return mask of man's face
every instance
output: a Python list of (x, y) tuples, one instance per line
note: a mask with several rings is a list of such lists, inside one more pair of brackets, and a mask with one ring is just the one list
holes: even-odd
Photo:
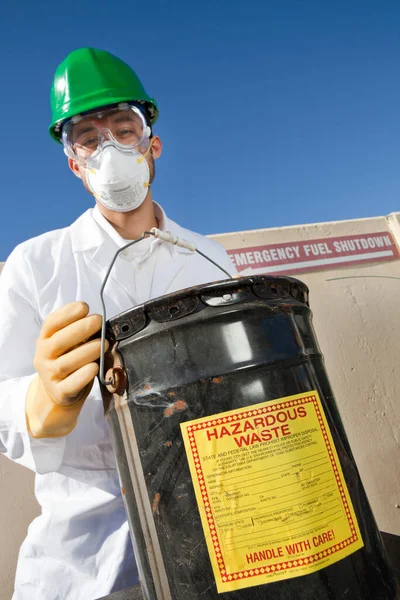
[(137, 109), (128, 108), (124, 110), (107, 110), (94, 112), (76, 121), (72, 120), (68, 125), (68, 129), (63, 132), (63, 142), (70, 148), (69, 166), (76, 176), (81, 178), (87, 191), (92, 192), (86, 180), (87, 168), (86, 161), (97, 151), (100, 145), (109, 139), (118, 145), (136, 149), (144, 155), (149, 167), (150, 185), (153, 181), (155, 176), (155, 160), (160, 156), (162, 149), (162, 144), (160, 139), (157, 135), (149, 139), (144, 131), (147, 125), (144, 119)]

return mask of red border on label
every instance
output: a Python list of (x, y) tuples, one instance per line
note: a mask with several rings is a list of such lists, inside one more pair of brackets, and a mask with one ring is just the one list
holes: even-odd
[[(254, 577), (272, 572), (290, 569), (317, 562), (330, 555), (357, 541), (358, 537), (344, 491), (335, 459), (318, 404), (316, 396), (312, 395), (300, 399), (283, 402), (266, 407), (247, 411), (241, 414), (215, 419), (206, 423), (190, 425), (187, 430), (194, 462), (196, 467), (197, 479), (202, 495), (204, 507), (206, 512), (209, 529), (214, 548), (215, 558), (219, 568), (221, 579), (225, 583), (235, 580)], [(346, 514), (347, 519), (352, 535), (344, 541), (332, 545), (323, 551), (312, 554), (304, 558), (291, 561), (279, 562), (263, 567), (259, 567), (233, 573), (227, 573), (213, 515), (196, 442), (194, 432), (200, 429), (204, 430), (226, 422), (234, 421), (274, 411), (284, 407), (290, 407), (308, 403), (313, 404), (319, 422), (336, 480)]]

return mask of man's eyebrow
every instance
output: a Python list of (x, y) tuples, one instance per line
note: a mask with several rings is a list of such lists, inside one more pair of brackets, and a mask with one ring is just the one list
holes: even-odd
[(112, 121), (118, 123), (123, 122), (128, 120), (131, 121), (136, 121), (138, 120), (133, 113), (127, 113), (123, 114), (116, 114), (115, 117), (112, 117)]
[[(89, 123), (75, 124), (73, 131), (73, 136), (75, 140), (80, 136), (81, 136), (96, 129), (96, 128), (91, 122), (87, 122)], [(112, 122), (117, 123), (125, 122), (129, 120), (130, 121), (139, 122), (135, 115), (127, 113), (122, 114), (120, 113), (112, 117)]]
[(78, 123), (73, 130), (74, 137), (75, 139), (80, 136), (97, 128), (92, 124), (87, 124), (86, 126), (82, 125), (80, 128)]

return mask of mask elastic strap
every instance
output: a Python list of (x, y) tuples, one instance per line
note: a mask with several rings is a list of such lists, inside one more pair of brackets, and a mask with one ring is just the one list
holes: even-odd
[(146, 151), (142, 156), (137, 159), (137, 162), (140, 164), (144, 161), (151, 150), (153, 142), (153, 139), (151, 139), (147, 150)]

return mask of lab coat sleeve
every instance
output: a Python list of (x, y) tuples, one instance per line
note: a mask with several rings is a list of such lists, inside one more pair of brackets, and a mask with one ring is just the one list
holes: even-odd
[(9, 258), (0, 276), (0, 451), (14, 461), (42, 474), (57, 470), (62, 462), (66, 442), (65, 438), (47, 439), (33, 439), (28, 432), (25, 414), (25, 399), (28, 387), (35, 374), (33, 364), (36, 342), (41, 326), (41, 322), (38, 309), (34, 278), (28, 261), (24, 253), (23, 246), (17, 246)]

